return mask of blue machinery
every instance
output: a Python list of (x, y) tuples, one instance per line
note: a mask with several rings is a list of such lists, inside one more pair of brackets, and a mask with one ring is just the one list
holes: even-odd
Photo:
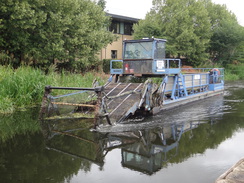
[[(102, 123), (105, 117), (107, 122), (110, 125), (115, 122), (121, 122), (125, 120), (130, 116), (154, 114), (160, 111), (176, 107), (188, 103), (216, 95), (222, 93), (224, 88), (224, 69), (218, 68), (181, 68), (181, 59), (169, 59), (165, 58), (165, 47), (166, 39), (154, 39), (129, 40), (125, 40), (123, 46), (123, 60), (112, 60), (110, 66), (111, 75), (107, 83), (103, 87), (94, 86), (91, 88), (74, 88), (56, 87), (50, 86), (46, 87), (41, 112), (42, 117), (46, 114), (50, 117), (50, 111), (58, 111), (59, 106), (72, 106), (76, 107), (75, 112), (81, 112), (86, 114), (95, 113), (93, 116), (94, 120), (94, 128)], [(93, 91), (93, 96), (96, 95), (96, 99), (92, 101), (86, 101), (91, 97), (87, 95), (84, 97), (86, 102), (75, 100), (75, 104), (67, 102), (56, 102), (52, 99), (59, 98), (51, 96), (51, 89), (77, 90), (81, 90), (85, 92)], [(69, 94), (63, 95), (68, 96)]]
[[(181, 59), (169, 59), (165, 58), (165, 46), (166, 40), (152, 38), (154, 39), (128, 40), (124, 41), (123, 50), (123, 60), (112, 60), (110, 66), (111, 76), (108, 82), (121, 83), (129, 83), (136, 79), (140, 78), (141, 79), (150, 78), (144, 82), (143, 86), (136, 91), (141, 91), (139, 102), (134, 104), (125, 114), (124, 118), (118, 119), (115, 121), (119, 122), (125, 119), (130, 114), (134, 114), (141, 110), (147, 111), (149, 113), (153, 114), (158, 112), (161, 110), (172, 108), (183, 104), (215, 95), (223, 91), (224, 87), (224, 69), (220, 68), (181, 68)], [(151, 78), (157, 78), (157, 80)], [(157, 84), (154, 84), (156, 80)], [(112, 86), (116, 88), (116, 85)]]

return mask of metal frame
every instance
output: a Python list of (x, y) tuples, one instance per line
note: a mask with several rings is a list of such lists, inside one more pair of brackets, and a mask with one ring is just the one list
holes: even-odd
[[(179, 59), (175, 59), (165, 58), (167, 59), (157, 60), (153, 60), (152, 67), (152, 73), (156, 75), (160, 75), (179, 74), (181, 71), (180, 64), (181, 66), (181, 60)], [(110, 63), (110, 74), (128, 74), (123, 72), (123, 60), (111, 60)], [(160, 72), (157, 68), (157, 61), (163, 61), (166, 66)], [(122, 62), (122, 67), (120, 70), (119, 68), (113, 69), (113, 63), (116, 62)], [(172, 62), (177, 62), (178, 67), (176, 68), (171, 68), (170, 66)], [(129, 75), (131, 75), (130, 73)]]
[[(108, 116), (104, 103), (102, 95), (103, 95), (104, 87), (105, 86), (101, 86), (93, 88), (89, 88), (71, 87), (62, 87), (46, 86), (41, 107), (41, 109), (39, 115), (39, 119), (44, 120), (44, 116), (45, 116), (47, 112), (48, 106), (49, 101), (50, 101), (52, 105), (57, 105), (55, 104), (62, 105), (82, 106), (92, 108), (96, 109), (95, 110), (94, 125), (94, 129), (100, 124), (102, 116), (103, 117), (105, 117), (109, 125), (113, 125), (112, 124), (109, 117)], [(93, 91), (96, 93), (97, 97), (97, 103), (94, 105), (81, 104), (61, 103), (57, 103), (52, 102), (53, 98), (59, 98), (75, 94), (84, 92), (88, 92), (86, 91)], [(52, 90), (78, 90), (82, 92), (78, 92), (64, 95), (53, 97), (50, 94)], [(101, 115), (101, 112), (105, 113), (103, 114), (105, 115)]]
[[(178, 59), (164, 58), (166, 59), (158, 60), (153, 60), (153, 64), (152, 68), (153, 74), (165, 75), (168, 74), (166, 75), (173, 74), (177, 74), (181, 72), (181, 66), (180, 68), (181, 62), (181, 61), (182, 60)], [(164, 69), (163, 67), (161, 71), (157, 69), (157, 62), (160, 61), (164, 61), (165, 68), (164, 66)], [(172, 68), (170, 67), (172, 62), (177, 62), (178, 67), (176, 68)]]
[[(123, 74), (123, 60), (111, 60), (110, 63), (110, 74)], [(113, 63), (116, 62), (122, 62), (122, 68), (120, 69), (116, 69), (118, 68), (114, 69), (113, 68)]]

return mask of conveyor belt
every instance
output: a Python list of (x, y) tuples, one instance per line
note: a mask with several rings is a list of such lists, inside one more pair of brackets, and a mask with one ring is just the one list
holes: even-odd
[[(126, 118), (129, 113), (133, 113), (136, 109), (135, 106), (139, 103), (141, 95), (141, 91), (143, 87), (143, 83), (109, 83), (105, 88), (105, 92), (108, 98), (106, 102), (107, 104), (107, 109), (111, 120), (118, 122), (123, 119)], [(132, 109), (133, 105), (135, 107)]]

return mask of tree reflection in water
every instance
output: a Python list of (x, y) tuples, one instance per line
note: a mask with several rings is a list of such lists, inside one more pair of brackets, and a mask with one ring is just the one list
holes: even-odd
[[(37, 120), (38, 116), (38, 109), (29, 111), (19, 112), (10, 116), (1, 116), (0, 127), (0, 170), (1, 182), (71, 182), (73, 177), (79, 177), (78, 173), (83, 172), (87, 175), (92, 176), (99, 172), (92, 169), (93, 163), (97, 165), (102, 175), (107, 173), (117, 178), (119, 172), (112, 174), (108, 173), (106, 168), (110, 167), (107, 160), (112, 158), (112, 151), (117, 153), (116, 149), (120, 151), (120, 155), (122, 169), (119, 171), (134, 170), (141, 172), (145, 175), (158, 176), (166, 169), (169, 165), (182, 165), (197, 154), (205, 154), (206, 150), (211, 149), (216, 149), (223, 142), (230, 138), (237, 132), (244, 128), (243, 112), (244, 108), (244, 93), (239, 84), (234, 88), (232, 82), (227, 89), (225, 97), (219, 96), (190, 105), (173, 110), (175, 111), (166, 112), (143, 121), (132, 124), (122, 124), (109, 130), (105, 128), (100, 130), (100, 132), (93, 132), (89, 130), (92, 125), (92, 121), (67, 120), (69, 121), (47, 121), (42, 123), (41, 128)], [(160, 170), (160, 174), (152, 174), (155, 172)], [(236, 147), (243, 145), (236, 142)], [(109, 177), (104, 177), (104, 180), (109, 181)]]
[(78, 158), (85, 159), (100, 166), (101, 170), (104, 164), (104, 159), (108, 152), (116, 148), (121, 148), (122, 160), (122, 166), (145, 173), (151, 174), (163, 167), (165, 163), (178, 154), (178, 148), (180, 139), (183, 133), (190, 131), (198, 127), (202, 122), (193, 122), (177, 124), (163, 125), (162, 126), (150, 129), (144, 129), (133, 131), (100, 133), (98, 132), (91, 132), (87, 129), (67, 129), (59, 132), (57, 125), (52, 125), (49, 123), (43, 123), (42, 128), (47, 140), (46, 144), (49, 149)]

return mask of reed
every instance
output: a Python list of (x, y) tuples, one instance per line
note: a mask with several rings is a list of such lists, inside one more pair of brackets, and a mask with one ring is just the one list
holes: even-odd
[(28, 106), (33, 104), (40, 99), (40, 95), (42, 94), (42, 89), (44, 85), (45, 81), (45, 76), (40, 70), (36, 70), (29, 67), (21, 67), (17, 70), (13, 70), (9, 68), (1, 67), (0, 70), (1, 75), (0, 86), (0, 91), (1, 95), (0, 100), (0, 112), (12, 112), (14, 107), (15, 106), (19, 107), (23, 107)]
[[(56, 69), (55, 66), (51, 66), (47, 75), (44, 74), (41, 70), (32, 68), (27, 66), (23, 66), (15, 70), (9, 67), (0, 66), (0, 113), (12, 113), (16, 108), (27, 107), (34, 105), (39, 105), (42, 99), (44, 91), (44, 87), (48, 85), (54, 86), (73, 87), (92, 87), (92, 81), (96, 78), (98, 82), (102, 85), (108, 80), (108, 76), (103, 73), (90, 72), (83, 74), (75, 74), (64, 71), (60, 73), (55, 72)], [(244, 79), (244, 64), (239, 64), (237, 65), (228, 65), (225, 70), (225, 80), (233, 80)], [(59, 91), (54, 91), (53, 95), (59, 95), (68, 91), (61, 90)]]
[(239, 80), (239, 76), (238, 75), (233, 73), (229, 70), (225, 70), (225, 80), (230, 81)]
[(244, 64), (240, 64), (234, 65), (235, 64), (230, 64), (229, 66), (228, 64), (225, 70), (225, 80), (240, 80), (244, 79)]
[[(64, 72), (58, 73), (54, 72), (55, 68), (50, 68), (49, 74), (45, 75), (41, 70), (30, 68), (32, 67), (23, 66), (15, 70), (9, 67), (2, 67), (1, 65), (0, 70), (0, 113), (9, 113), (13, 112), (15, 108), (18, 108), (30, 106), (38, 104), (41, 102), (45, 86), (48, 85), (54, 86), (75, 87), (92, 87), (92, 83), (95, 78), (101, 83), (101, 85), (105, 83), (107, 78), (104, 74), (94, 73), (96, 72), (90, 72), (82, 75), (80, 74), (72, 74)], [(55, 91), (57, 95), (62, 93), (62, 91)]]

